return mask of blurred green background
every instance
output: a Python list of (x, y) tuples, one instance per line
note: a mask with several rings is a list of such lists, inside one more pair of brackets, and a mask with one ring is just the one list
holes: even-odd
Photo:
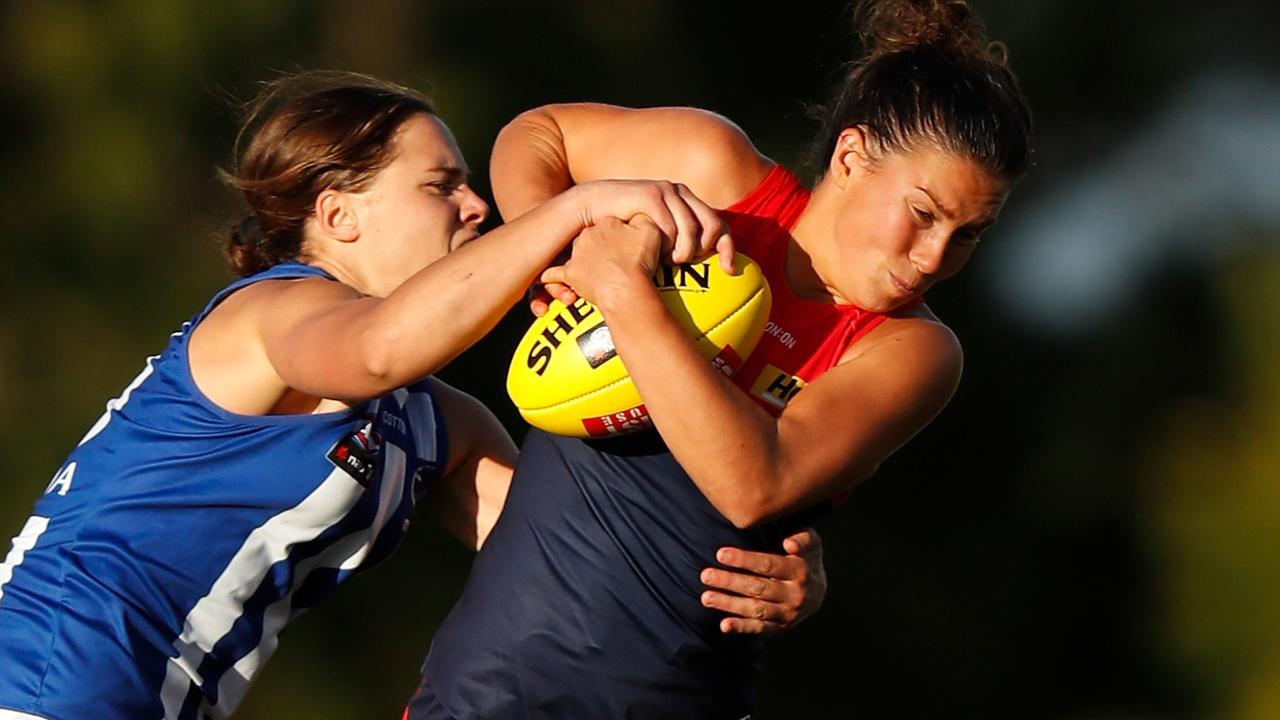
[[(931, 303), (967, 346), (966, 378), (952, 406), (822, 525), (832, 586), (824, 611), (769, 646), (759, 717), (939, 718), (1267, 719), (1280, 717), (1280, 155), (1280, 5), (1260, 0), (1125, 2), (975, 0), (994, 37), (1005, 40), (1037, 116), (1037, 162), (965, 273), (933, 292)], [(241, 206), (216, 180), (236, 130), (232, 105), (278, 71), (334, 67), (370, 72), (420, 88), (435, 98), (487, 194), (487, 149), (500, 126), (520, 110), (550, 101), (592, 99), (639, 105), (688, 104), (712, 108), (738, 121), (769, 156), (795, 165), (813, 129), (804, 114), (854, 52), (846, 2), (418, 2), (0, 3), (0, 204), (11, 265), (0, 285), (0, 534), (14, 535), (66, 452), (171, 332), (227, 280), (218, 245)], [(464, 579), (470, 555), (423, 521), (391, 562), (357, 581), (293, 626), (238, 716), (244, 718), (392, 718), (416, 685), (418, 662)], [(526, 317), (519, 311), (443, 376), (489, 402), (518, 437), (523, 432), (501, 389), (501, 376)]]

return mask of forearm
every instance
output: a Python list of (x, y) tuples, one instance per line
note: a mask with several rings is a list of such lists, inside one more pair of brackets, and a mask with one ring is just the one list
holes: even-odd
[(601, 311), (608, 323), (616, 346), (655, 424), (672, 453), (710, 502), (735, 525), (745, 527), (795, 508), (800, 498), (785, 476), (778, 422), (711, 366), (669, 316), (657, 293), (638, 284), (602, 301)]
[[(280, 349), (273, 361), (288, 386), (320, 396), (350, 399), (375, 397), (436, 372), (492, 329), (538, 274), (584, 226), (582, 199), (577, 192), (560, 196), (517, 221), (498, 228), (451, 253), (413, 275), (385, 298), (363, 298), (340, 305), (291, 326), (290, 334), (274, 345)], [(310, 352), (298, 352), (298, 348), (316, 348)]]

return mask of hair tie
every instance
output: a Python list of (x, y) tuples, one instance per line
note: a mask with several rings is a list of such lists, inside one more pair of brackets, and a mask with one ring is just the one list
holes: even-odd
[(237, 231), (242, 243), (254, 247), (258, 247), (264, 244), (266, 239), (259, 221), (256, 215), (251, 214), (243, 218), (237, 227)]

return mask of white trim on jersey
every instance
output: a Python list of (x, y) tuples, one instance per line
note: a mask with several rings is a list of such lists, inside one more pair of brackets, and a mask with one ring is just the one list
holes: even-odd
[(121, 395), (108, 401), (104, 412), (77, 445), (77, 447), (83, 445), (103, 431), (109, 422), (113, 412), (120, 410), (128, 401), (133, 391), (143, 383), (154, 372), (153, 364), (161, 356), (155, 355), (147, 358), (145, 367), (133, 381), (122, 391)]
[(418, 458), (422, 461), (433, 464), (440, 462), (438, 455), (439, 451), (436, 440), (436, 428), (433, 397), (429, 393), (419, 392), (411, 395), (411, 401), (420, 401), (424, 406), (419, 417), (418, 408), (406, 406), (406, 413), (411, 415), (416, 422), (411, 422)]
[(0, 602), (4, 595), (3, 588), (12, 578), (14, 570), (23, 562), (26, 552), (33, 549), (40, 536), (46, 531), (50, 518), (34, 515), (29, 517), (18, 535), (13, 538), (11, 548), (0, 567)]
[(39, 716), (0, 708), (0, 720), (48, 720), (42, 716)]
[(182, 634), (173, 642), (179, 656), (170, 658), (162, 691), (165, 720), (176, 720), (192, 683), (202, 684), (198, 669), (206, 655), (231, 629), (243, 612), (245, 602), (252, 596), (271, 567), (287, 557), (292, 546), (314, 539), (351, 508), (364, 492), (364, 487), (342, 469), (336, 467), (317, 488), (296, 506), (274, 516), (250, 533), (206, 595), (198, 601), (187, 616)]
[(290, 618), (292, 611), (292, 595), (316, 566), (349, 570), (359, 567), (371, 550), (382, 529), (401, 501), (405, 477), (406, 457), (402, 448), (388, 443), (383, 445), (382, 478), (382, 490), (375, 519), (369, 527), (353, 533), (334, 543), (318, 555), (300, 562), (296, 568), (290, 592), (267, 608), (264, 615), (261, 638), (258, 646), (237, 661), (231, 669), (223, 675), (219, 682), (216, 706), (202, 705), (202, 709), (211, 718), (220, 719), (230, 717), (243, 699), (260, 667), (270, 659), (278, 644), (278, 635)]

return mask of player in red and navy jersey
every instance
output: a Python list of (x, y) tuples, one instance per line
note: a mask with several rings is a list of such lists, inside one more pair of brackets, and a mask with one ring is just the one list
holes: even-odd
[[(765, 548), (860, 481), (943, 409), (959, 381), (962, 361), (959, 342), (920, 299), (925, 290), (961, 269), (1029, 161), (1030, 112), (1003, 58), (993, 53), (965, 2), (954, 0), (874, 0), (862, 3), (857, 16), (867, 52), (851, 70), (829, 109), (821, 143), (821, 174), (811, 191), (757, 150), (739, 128), (718, 115), (688, 108), (633, 109), (587, 104), (546, 106), (517, 117), (497, 139), (491, 169), (496, 198), (505, 217), (517, 217), (575, 183), (600, 178), (663, 178), (681, 183), (714, 207), (721, 208), (738, 248), (762, 265), (774, 297), (766, 336), (730, 379), (704, 361), (665, 310), (652, 283), (661, 234), (641, 221), (630, 224), (631, 243), (588, 230), (575, 244), (570, 261), (543, 274), (543, 281), (566, 285), (598, 306), (660, 436), (585, 441), (532, 432), (525, 444), (503, 515), (475, 566), (463, 596), (435, 638), (423, 669), (423, 686), (408, 708), (410, 718), (742, 718), (751, 712), (758, 648), (749, 638), (726, 636), (710, 608), (732, 607), (748, 598), (701, 590), (699, 559), (720, 544)], [(774, 585), (764, 580), (741, 588), (740, 596), (768, 596)]]

